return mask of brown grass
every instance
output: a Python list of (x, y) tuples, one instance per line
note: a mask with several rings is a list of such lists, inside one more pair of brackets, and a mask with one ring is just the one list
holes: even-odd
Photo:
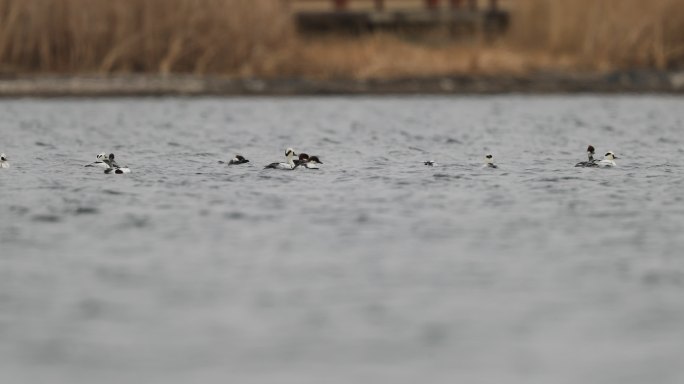
[(284, 48), (290, 45), (294, 35), (288, 18), (283, 14), (282, 3), (271, 0), (21, 0), (0, 0), (0, 65), (17, 71), (34, 72), (143, 72), (161, 73), (178, 72), (203, 73), (212, 72), (245, 75), (271, 73), (289, 59)]
[(579, 69), (598, 70), (634, 68), (646, 68), (665, 69), (684, 66), (684, 0), (521, 0), (514, 10), (514, 24), (510, 38), (511, 44), (523, 49), (541, 51), (554, 55), (573, 56)]
[(394, 36), (381, 34), (353, 40), (336, 39), (312, 40), (300, 48), (298, 74), (321, 78), (331, 77), (376, 78), (446, 75), (451, 74), (482, 74), (486, 75), (505, 74), (522, 74), (541, 69), (554, 68), (572, 69), (573, 65), (561, 57), (554, 57), (538, 52), (525, 52), (514, 49), (507, 44), (501, 43), (488, 44), (476, 42), (454, 44), (430, 45), (406, 41)]
[(536, 70), (589, 71), (634, 68), (665, 69), (684, 66), (684, 0), (511, 0), (513, 23), (509, 35), (495, 42), (486, 42), (480, 38), (451, 43), (427, 44), (387, 35), (377, 35), (354, 39), (341, 38), (307, 39), (297, 36), (282, 2), (278, 0), (0, 0), (0, 72), (35, 73), (169, 73), (220, 74), (229, 76), (371, 77), (422, 76), (467, 73), (487, 74), (522, 73)]

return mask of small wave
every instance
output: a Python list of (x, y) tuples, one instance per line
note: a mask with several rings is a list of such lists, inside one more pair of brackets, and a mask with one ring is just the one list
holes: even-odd
[(103, 193), (113, 195), (124, 195), (125, 193), (118, 191), (106, 189), (102, 190)]
[(40, 141), (36, 141), (35, 144), (37, 146), (51, 148), (55, 148), (55, 146), (51, 144), (45, 143)]
[(660, 137), (657, 141), (660, 143), (669, 144), (678, 144), (679, 142), (679, 141), (673, 138)]
[(338, 145), (343, 144), (341, 143), (343, 142), (328, 138), (324, 138), (319, 141), (322, 143), (328, 143)]
[(99, 213), (99, 210), (97, 208), (93, 207), (79, 207), (73, 212), (77, 215), (91, 214), (95, 214)]
[(124, 225), (121, 227), (128, 228), (142, 228), (146, 227), (150, 225), (150, 221), (148, 217), (129, 214), (126, 216)]
[(233, 211), (231, 212), (227, 212), (223, 214), (223, 216), (225, 219), (234, 220), (241, 220), (245, 218), (246, 216), (243, 212)]
[(460, 179), (464, 176), (460, 175), (453, 175), (441, 173), (437, 173), (432, 176), (436, 179)]
[(40, 222), (51, 223), (55, 223), (60, 222), (62, 218), (61, 217), (57, 215), (45, 214), (38, 214), (40, 215), (35, 215), (31, 218), (35, 221)]
[(560, 177), (544, 177), (536, 179), (533, 181), (542, 182), (557, 182), (571, 180), (581, 180), (582, 178), (574, 176), (564, 176)]
[(10, 212), (15, 213), (19, 215), (24, 215), (28, 213), (29, 212), (29, 208), (22, 206), (13, 205), (9, 207)]

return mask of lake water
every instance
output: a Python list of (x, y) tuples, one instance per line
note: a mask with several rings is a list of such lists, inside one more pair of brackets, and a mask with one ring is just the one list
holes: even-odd
[[(427, 97), (32, 100), (0, 100), (0, 151), (9, 155), (12, 167), (0, 170), (0, 380), (4, 383), (418, 383), (684, 383), (684, 98), (671, 96), (511, 96), (481, 97)], [(264, 171), (262, 165), (281, 160), (287, 147), (322, 157), (322, 170)], [(575, 169), (590, 143), (602, 154), (611, 149), (619, 156), (617, 169)], [(134, 171), (128, 175), (105, 175), (99, 168), (84, 168), (101, 152), (113, 152)], [(216, 161), (228, 161), (237, 152), (252, 160), (247, 166), (228, 167)], [(482, 168), (484, 154), (492, 152), (500, 168)], [(421, 164), (431, 158), (440, 164), (432, 169)]]

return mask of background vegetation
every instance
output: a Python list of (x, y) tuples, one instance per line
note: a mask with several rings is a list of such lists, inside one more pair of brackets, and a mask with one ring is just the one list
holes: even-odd
[(671, 69), (684, 67), (684, 0), (509, 0), (513, 23), (507, 36), (493, 41), (477, 36), (471, 39), (434, 44), (383, 34), (351, 39), (342, 37), (314, 38), (297, 36), (285, 2), (278, 0), (0, 0), (0, 74), (29, 73), (85, 74), (100, 73), (173, 73), (216, 74), (232, 76), (258, 76), (351, 77), (358, 78), (472, 73), (481, 74), (507, 74), (543, 70), (574, 71), (599, 71), (619, 69)]

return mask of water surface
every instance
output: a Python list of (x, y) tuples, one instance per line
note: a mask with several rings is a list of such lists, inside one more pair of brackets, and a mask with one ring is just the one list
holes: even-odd
[[(684, 98), (659, 96), (510, 96), (491, 97), (166, 99), (0, 100), (0, 150), (10, 156), (12, 168), (0, 171), (0, 381), (11, 383), (457, 383), (682, 383), (684, 347), (684, 194)], [(282, 159), (287, 146), (322, 157), (322, 170), (262, 171), (264, 165)], [(616, 169), (575, 169), (589, 143), (600, 153), (613, 149), (620, 158)], [(122, 177), (83, 167), (101, 152), (112, 152), (134, 172)], [(229, 167), (216, 162), (230, 159), (237, 152), (252, 160), (247, 166)], [(482, 169), (484, 154), (493, 153), (500, 169)], [(421, 164), (431, 158), (440, 164), (432, 169)]]

